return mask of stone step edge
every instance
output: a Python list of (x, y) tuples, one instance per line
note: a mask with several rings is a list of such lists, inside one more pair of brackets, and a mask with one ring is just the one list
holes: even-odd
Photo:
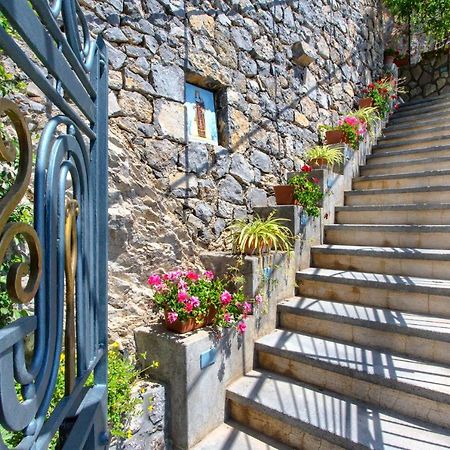
[(391, 142), (381, 141), (374, 146), (374, 151), (377, 151), (378, 149), (391, 148), (410, 145), (414, 144), (418, 144), (426, 143), (432, 141), (443, 141), (450, 140), (450, 134), (446, 134), (448, 135), (431, 136), (419, 139), (408, 139), (403, 141)]
[(424, 98), (417, 99), (408, 101), (400, 105), (400, 109), (410, 106), (423, 104), (425, 103), (429, 103), (437, 101), (444, 101), (445, 99), (449, 99), (450, 101), (450, 95), (448, 94), (445, 94), (441, 95), (436, 95)]
[(353, 230), (351, 229), (360, 230), (380, 232), (381, 231), (396, 232), (429, 233), (443, 232), (450, 233), (450, 225), (404, 225), (396, 224), (398, 225), (384, 224), (329, 224), (324, 226), (325, 230), (330, 229), (330, 230), (340, 228), (342, 229)]
[(447, 110), (449, 105), (450, 105), (450, 101), (446, 101), (441, 103), (424, 105), (425, 106), (420, 107), (400, 109), (394, 113), (391, 119), (398, 118), (420, 116), (430, 113), (435, 113), (442, 112), (442, 110)]
[(450, 150), (450, 145), (438, 145), (434, 146), (404, 150), (390, 151), (382, 150), (378, 151), (374, 150), (374, 152), (366, 157), (368, 161), (369, 160), (386, 157), (397, 156), (404, 156), (413, 155), (417, 153), (433, 153), (437, 152)]
[[(300, 351), (295, 351), (286, 349), (282, 349), (256, 341), (255, 346), (255, 351), (260, 352), (265, 352), (290, 360), (306, 363), (313, 366), (324, 369), (330, 372), (336, 372), (346, 376), (357, 378), (361, 380), (403, 391), (409, 394), (415, 395), (439, 402), (450, 404), (450, 395), (442, 392), (426, 388), (419, 385), (405, 383), (396, 379), (375, 373), (370, 373), (361, 369), (343, 366), (338, 362), (334, 363), (329, 361), (325, 361), (303, 353)], [(364, 347), (375, 353), (382, 355), (394, 354), (393, 352), (383, 351), (374, 348)], [(433, 363), (409, 357), (402, 355), (398, 356), (419, 363), (425, 362), (430, 365)], [(363, 348), (342, 341), (332, 340), (350, 348)], [(294, 333), (300, 335), (307, 335), (304, 333)]]
[[(408, 278), (408, 284), (392, 280), (383, 280), (382, 278), (388, 276), (385, 274), (376, 274), (369, 272), (347, 271), (331, 269), (313, 268), (296, 272), (296, 278), (297, 282), (305, 280), (317, 282), (358, 286), (374, 289), (382, 289), (392, 291), (411, 292), (432, 295), (450, 295), (450, 280), (429, 279), (414, 277), (406, 277), (403, 275), (393, 275), (390, 277)], [(357, 279), (349, 277), (333, 277), (332, 274), (326, 274), (327, 270), (329, 272), (345, 272), (349, 273), (354, 272), (365, 275), (369, 278), (370, 275), (379, 275), (380, 280), (362, 279)], [(448, 286), (432, 286), (420, 284), (420, 280), (428, 280), (433, 282), (442, 281)], [(319, 270), (321, 273), (311, 273), (307, 271)], [(416, 279), (416, 285), (414, 282)]]
[(450, 156), (442, 156), (444, 157), (426, 158), (416, 159), (412, 159), (405, 161), (400, 161), (384, 163), (365, 165), (361, 165), (360, 170), (370, 171), (394, 167), (397, 168), (407, 167), (412, 165), (423, 164), (429, 164), (433, 163), (438, 164), (444, 162), (450, 162)]
[(443, 131), (450, 131), (450, 124), (445, 126), (440, 126), (432, 127), (424, 129), (416, 129), (409, 131), (400, 131), (395, 132), (389, 131), (389, 128), (385, 129), (382, 136), (378, 141), (378, 143), (384, 143), (392, 139), (397, 139), (410, 136), (415, 136), (427, 133), (435, 133), (437, 134)]
[[(414, 193), (435, 192), (441, 192), (450, 191), (450, 185), (448, 186), (442, 185), (444, 186), (433, 186), (402, 188), (380, 189), (363, 189), (357, 190), (347, 191), (343, 194), (346, 196), (375, 195), (379, 195), (406, 194)], [(424, 205), (429, 203), (423, 202)]]
[[(392, 179), (413, 178), (433, 176), (441, 176), (450, 175), (450, 170), (427, 170), (429, 171), (417, 172), (410, 172), (394, 174), (379, 174), (356, 177), (352, 181), (362, 181), (383, 180)], [(449, 184), (450, 182), (450, 176), (449, 178)]]
[(450, 250), (417, 249), (413, 248), (362, 246), (358, 246), (331, 244), (325, 244), (311, 247), (311, 252), (314, 254), (341, 255), (362, 256), (375, 257), (381, 258), (388, 257), (391, 259), (404, 259), (419, 260), (442, 261), (446, 261), (450, 262)]
[(388, 212), (395, 211), (413, 211), (428, 210), (432, 211), (443, 210), (450, 210), (450, 203), (421, 203), (419, 204), (404, 204), (382, 205), (359, 205), (339, 206), (334, 208), (336, 212), (378, 211), (384, 211)]
[[(341, 323), (362, 328), (369, 328), (384, 332), (396, 333), (408, 336), (417, 337), (425, 339), (450, 343), (450, 335), (438, 332), (404, 326), (398, 323), (381, 323), (373, 320), (362, 318), (355, 318), (335, 313), (331, 313), (320, 311), (313, 311), (296, 306), (296, 307), (287, 305), (286, 303), (299, 298), (303, 298), (320, 302), (346, 304), (322, 299), (314, 299), (307, 297), (295, 297), (292, 299), (288, 299), (283, 302), (278, 304), (278, 315), (288, 314), (311, 317), (321, 320), (331, 321), (335, 323)], [(382, 311), (398, 312), (395, 310), (372, 307), (369, 308), (379, 311), (382, 315)], [(351, 306), (366, 306), (355, 304), (348, 304)], [(425, 317), (434, 317), (423, 314), (420, 314)], [(410, 358), (409, 354), (404, 356)]]

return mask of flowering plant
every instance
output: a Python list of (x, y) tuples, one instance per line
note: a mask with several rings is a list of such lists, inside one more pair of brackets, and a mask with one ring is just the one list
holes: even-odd
[(321, 125), (319, 128), (320, 131), (339, 131), (343, 132), (346, 136), (349, 144), (354, 150), (358, 149), (359, 142), (363, 140), (365, 135), (367, 131), (365, 122), (357, 117), (353, 115), (348, 115), (338, 121), (338, 125), (336, 126)]
[(288, 180), (288, 184), (294, 186), (294, 197), (298, 204), (302, 206), (306, 214), (312, 217), (318, 217), (320, 214), (320, 210), (318, 203), (323, 199), (323, 194), (319, 185), (319, 179), (310, 176), (311, 168), (309, 165), (305, 164), (301, 169), (302, 173), (293, 176)]
[(380, 116), (384, 117), (388, 113), (390, 109), (390, 104), (391, 100), (396, 98), (395, 91), (395, 87), (394, 87), (390, 77), (386, 77), (379, 80), (369, 84), (367, 88), (363, 92), (369, 97), (373, 99), (373, 105), (378, 109)]
[(244, 332), (246, 328), (245, 319), (250, 311), (249, 304), (245, 302), (242, 288), (231, 294), (227, 288), (227, 280), (218, 278), (210, 271), (206, 271), (201, 274), (191, 270), (184, 271), (176, 270), (161, 275), (153, 273), (148, 279), (148, 283), (154, 291), (153, 302), (156, 308), (165, 312), (167, 323), (172, 324), (178, 321), (186, 321), (192, 319), (199, 325), (215, 324), (225, 327), (236, 326), (239, 332)]

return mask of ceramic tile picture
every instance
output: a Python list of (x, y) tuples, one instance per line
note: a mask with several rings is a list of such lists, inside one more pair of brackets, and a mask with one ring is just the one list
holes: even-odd
[(188, 137), (188, 142), (203, 142), (218, 145), (217, 121), (215, 108), (214, 93), (194, 85), (186, 83), (186, 102)]

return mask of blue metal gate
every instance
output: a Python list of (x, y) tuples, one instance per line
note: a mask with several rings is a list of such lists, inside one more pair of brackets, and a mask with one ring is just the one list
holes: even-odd
[[(29, 264), (15, 264), (10, 267), (7, 279), (8, 295), (16, 301), (25, 304), (34, 299), (34, 314), (16, 321), (0, 330), (0, 425), (7, 430), (21, 433), (18, 449), (46, 449), (59, 432), (58, 447), (67, 450), (108, 448), (108, 436), (106, 414), (107, 388), (107, 54), (103, 39), (93, 40), (77, 0), (0, 0), (0, 10), (20, 37), (13, 36), (0, 27), (0, 47), (30, 78), (59, 112), (48, 122), (42, 134), (37, 151), (34, 179), (34, 200), (35, 228), (25, 224), (7, 222), (8, 218), (26, 193), (31, 178), (34, 154), (25, 119), (17, 106), (8, 100), (0, 99), (0, 113), (9, 117), (17, 133), (19, 144), (19, 166), (17, 178), (11, 189), (0, 201), (0, 264), (14, 237), (21, 235), (29, 250)], [(65, 395), (53, 410), (49, 410), (61, 364), (64, 353)], [(0, 144), (0, 161), (15, 161), (16, 154)], [(34, 344), (31, 352), (26, 351), (24, 342), (32, 336)], [(0, 439), (0, 450), (7, 446)]]

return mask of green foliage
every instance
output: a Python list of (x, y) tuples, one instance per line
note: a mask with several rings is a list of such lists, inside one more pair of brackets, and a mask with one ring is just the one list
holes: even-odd
[(425, 33), (429, 36), (437, 40), (442, 40), (449, 36), (450, 32), (450, 9), (448, 0), (428, 0), (424, 1), (408, 0), (383, 0), (392, 14), (399, 23), (410, 23), (416, 29)]
[(302, 206), (306, 214), (312, 217), (319, 217), (320, 213), (320, 207), (318, 206), (323, 197), (323, 194), (316, 178), (310, 179), (310, 176), (308, 172), (304, 172), (290, 178), (288, 182), (289, 184), (294, 186), (294, 197), (298, 204)]
[(21, 92), (25, 90), (27, 86), (25, 82), (20, 80), (15, 76), (7, 71), (4, 66), (5, 65), (0, 64), (0, 95), (3, 97), (12, 93), (17, 92)]
[(361, 121), (367, 124), (366, 125), (367, 130), (373, 134), (374, 129), (380, 118), (377, 107), (364, 107), (366, 108), (361, 108), (355, 111), (352, 115)]
[(305, 155), (308, 162), (310, 162), (316, 159), (321, 159), (326, 160), (327, 166), (331, 167), (335, 165), (343, 162), (343, 155), (342, 150), (337, 147), (329, 145), (316, 145), (308, 150)]
[(285, 226), (281, 224), (286, 220), (279, 218), (274, 218), (274, 213), (271, 213), (268, 218), (264, 219), (258, 216), (250, 220), (243, 219), (234, 221), (228, 228), (231, 233), (230, 239), (233, 249), (240, 254), (257, 253), (260, 255), (265, 251), (272, 249), (276, 251), (289, 251), (292, 246), (292, 232)]

